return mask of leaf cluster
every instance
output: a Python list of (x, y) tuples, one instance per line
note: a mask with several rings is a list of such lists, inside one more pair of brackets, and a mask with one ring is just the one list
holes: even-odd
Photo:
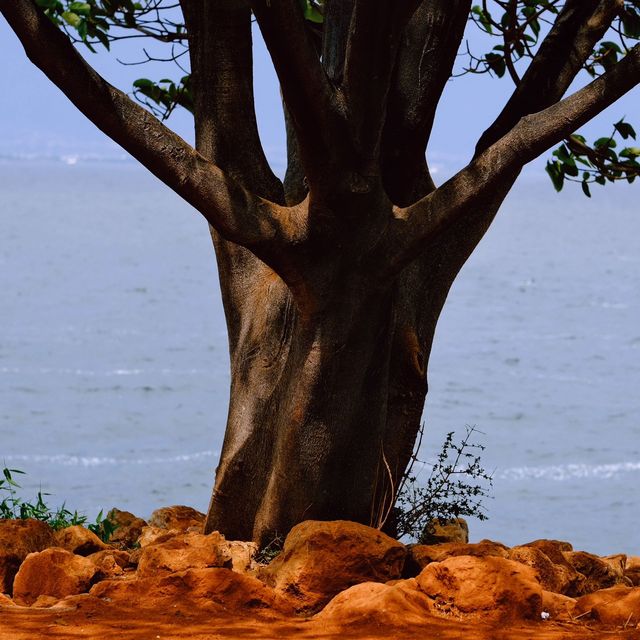
[(178, 3), (167, 3), (162, 0), (147, 0), (143, 2), (135, 2), (131, 0), (88, 0), (84, 1), (64, 0), (35, 0), (37, 4), (54, 23), (65, 30), (72, 40), (84, 43), (92, 52), (96, 52), (95, 46), (102, 45), (109, 51), (111, 41), (135, 36), (112, 33), (112, 28), (137, 31), (137, 37), (149, 37), (168, 42), (185, 39), (186, 35), (182, 22), (166, 18), (161, 13), (178, 7)]
[(417, 476), (413, 472), (414, 463), (419, 462), (415, 456), (403, 479), (397, 496), (395, 510), (395, 521), (399, 537), (408, 536), (420, 542), (422, 538), (430, 533), (434, 521), (444, 522), (463, 516), (474, 517), (485, 521), (488, 517), (482, 504), (483, 499), (489, 496), (489, 489), (492, 485), (492, 475), (483, 468), (481, 461), (481, 454), (486, 447), (471, 440), (475, 433), (480, 433), (473, 427), (466, 426), (466, 433), (459, 442), (454, 441), (455, 432), (448, 432), (425, 485), (419, 485)]
[(47, 523), (53, 530), (57, 530), (76, 525), (86, 525), (88, 529), (97, 535), (106, 543), (118, 526), (103, 517), (101, 510), (95, 522), (87, 524), (87, 516), (76, 511), (71, 511), (63, 504), (55, 509), (46, 504), (45, 499), (49, 494), (38, 491), (35, 501), (29, 502), (19, 497), (16, 490), (21, 488), (14, 478), (15, 474), (24, 475), (24, 471), (3, 467), (0, 482), (0, 519), (35, 519)]
[(623, 119), (615, 123), (610, 136), (598, 138), (590, 146), (582, 135), (574, 134), (570, 136), (552, 153), (554, 159), (547, 162), (546, 170), (556, 190), (561, 191), (566, 181), (580, 182), (583, 192), (587, 197), (591, 197), (590, 184), (595, 183), (600, 185), (621, 180), (631, 183), (640, 175), (640, 146), (627, 146), (616, 152), (619, 140), (636, 139), (636, 133), (633, 127)]

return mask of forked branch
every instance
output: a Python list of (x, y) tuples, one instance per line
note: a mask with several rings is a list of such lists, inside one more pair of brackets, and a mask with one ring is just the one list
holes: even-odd
[(454, 62), (464, 31), (471, 6), (471, 0), (424, 0), (419, 8), (415, 11), (402, 36), (390, 92), (383, 136), (383, 167), (385, 178), (385, 186), (392, 201), (403, 206), (415, 202), (434, 188), (425, 162), (425, 152), (433, 124), (436, 109), (447, 81), (451, 75)]
[(280, 82), (282, 92), (286, 106), (295, 130), (308, 182), (320, 192), (334, 175), (342, 144), (347, 141), (346, 127), (336, 94), (323, 69), (317, 52), (304, 24), (304, 18), (298, 0), (254, 0), (251, 4)]
[(396, 273), (425, 249), (427, 245), (452, 224), (487, 203), (507, 177), (516, 176), (523, 166), (594, 117), (640, 83), (640, 44), (609, 71), (563, 100), (537, 113), (525, 116), (504, 136), (476, 158), (466, 167), (435, 191), (415, 204), (404, 209), (397, 208), (389, 228), (383, 251), (392, 253), (391, 274)]
[(386, 111), (388, 93), (401, 35), (408, 21), (418, 5), (419, 0), (381, 0), (374, 2), (367, 0), (356, 0), (352, 16), (347, 43), (344, 76), (344, 86), (352, 128), (363, 166), (357, 169), (365, 175), (378, 174), (380, 139)]
[(284, 229), (291, 226), (282, 224), (278, 207), (251, 194), (130, 98), (107, 82), (80, 56), (64, 33), (54, 26), (32, 0), (0, 0), (0, 10), (20, 40), (30, 60), (48, 76), (83, 114), (166, 184), (196, 208), (225, 238), (266, 255), (268, 246), (288, 241)]
[(540, 111), (560, 100), (592, 52), (595, 45), (603, 36), (611, 24), (622, 4), (622, 0), (567, 0), (550, 31), (542, 43), (522, 79), (502, 111), (494, 122), (482, 135), (477, 145), (476, 154), (481, 153), (509, 131), (523, 116)]

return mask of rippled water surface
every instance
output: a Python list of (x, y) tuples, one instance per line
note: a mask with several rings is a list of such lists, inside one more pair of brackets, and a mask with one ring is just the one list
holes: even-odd
[[(0, 461), (29, 472), (23, 483), (27, 495), (41, 488), (54, 494), (51, 500), (95, 515), (100, 507), (120, 506), (146, 516), (157, 506), (181, 502), (205, 509), (224, 428), (228, 391), (226, 335), (212, 251), (205, 221), (157, 181), (132, 164), (62, 164), (26, 162), (0, 165)], [(573, 190), (556, 196), (544, 178), (524, 177), (507, 201), (497, 220), (454, 286), (440, 323), (432, 358), (423, 458), (431, 459), (448, 431), (474, 425), (484, 433), (484, 466), (495, 471), (494, 499), (487, 503), (490, 520), (471, 523), (472, 538), (492, 537), (513, 544), (541, 536), (572, 540), (575, 546), (602, 553), (618, 551), (640, 554), (640, 217), (636, 184), (597, 192), (590, 202)]]

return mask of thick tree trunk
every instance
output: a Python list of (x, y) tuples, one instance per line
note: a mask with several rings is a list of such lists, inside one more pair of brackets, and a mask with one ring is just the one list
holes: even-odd
[(380, 527), (395, 498), (395, 492), (412, 454), (421, 419), (427, 388), (427, 367), (436, 325), (451, 285), (465, 261), (484, 234), (516, 175), (505, 181), (477, 214), (470, 210), (464, 236), (453, 227), (393, 281), (382, 288), (367, 281), (369, 270), (349, 263), (329, 291), (330, 298), (319, 313), (301, 313), (288, 286), (266, 266), (255, 260), (252, 272), (225, 269), (221, 272), (224, 288), (236, 294), (227, 298), (232, 304), (231, 359), (232, 380), (227, 428), (205, 530), (218, 530), (235, 539), (252, 539), (263, 544), (305, 519), (348, 519)]
[[(219, 530), (234, 538), (267, 541), (277, 533), (286, 533), (295, 523), (308, 518), (327, 519), (344, 518), (377, 525), (392, 498), (387, 468), (393, 469), (394, 483), (411, 451), (425, 396), (426, 362), (416, 355), (415, 333), (397, 315), (405, 313), (406, 293), (398, 292), (398, 285), (362, 297), (350, 287), (342, 287), (326, 311), (310, 318), (302, 315), (293, 304), (290, 292), (284, 283), (265, 268), (246, 291), (247, 305), (239, 340), (232, 353), (232, 384), (228, 424), (206, 529)], [(388, 436), (389, 402), (401, 395), (404, 400), (407, 436), (403, 445)], [(397, 328), (405, 333), (401, 336), (409, 373), (396, 371), (398, 358), (392, 356)], [(398, 378), (412, 377), (412, 388), (398, 389)], [(389, 453), (384, 446), (389, 438)]]

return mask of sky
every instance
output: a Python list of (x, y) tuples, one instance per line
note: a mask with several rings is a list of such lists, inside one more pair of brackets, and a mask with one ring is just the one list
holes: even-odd
[[(87, 120), (38, 69), (28, 61), (17, 39), (4, 20), (0, 16), (0, 56), (4, 89), (0, 94), (0, 157), (41, 155), (64, 156), (88, 155), (123, 157), (123, 152)], [(466, 164), (472, 153), (477, 138), (497, 114), (512, 90), (509, 80), (467, 75), (449, 82), (437, 113), (436, 124), (428, 152), (431, 165), (442, 179)], [(284, 133), (277, 81), (267, 53), (258, 32), (255, 41), (255, 85), (257, 114), (264, 147), (276, 173), (283, 174), (285, 154)], [(169, 75), (178, 78), (181, 72), (170, 64), (151, 64), (143, 66), (123, 66), (118, 59), (128, 62), (140, 60), (139, 41), (114, 44), (111, 54), (102, 50), (93, 55), (83, 46), (80, 51), (100, 73), (119, 88), (129, 92), (133, 80), (142, 76), (156, 79)], [(587, 137), (608, 135), (612, 123), (623, 117), (640, 113), (640, 91), (635, 90), (603, 114), (586, 129)], [(170, 126), (190, 142), (193, 138), (191, 119), (186, 112), (180, 110), (169, 121)], [(476, 29), (471, 24), (467, 35), (473, 45), (479, 42)], [(541, 174), (544, 163), (543, 159), (534, 164), (533, 171)]]

